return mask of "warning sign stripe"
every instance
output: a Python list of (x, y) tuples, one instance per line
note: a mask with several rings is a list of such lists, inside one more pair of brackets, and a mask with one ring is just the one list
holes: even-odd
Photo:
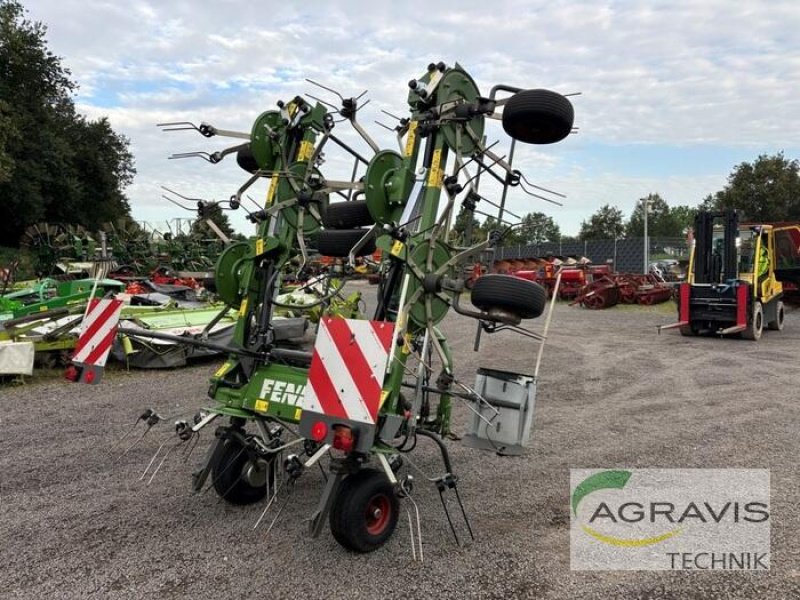
[(91, 304), (73, 357), (74, 362), (83, 363), (91, 365), (104, 365), (112, 345), (122, 308), (122, 302), (118, 300), (102, 299)]
[(305, 395), (305, 409), (361, 422), (375, 423), (379, 407), (383, 379), (394, 330), (394, 324), (361, 320), (348, 320), (337, 318), (324, 318), (319, 328)]

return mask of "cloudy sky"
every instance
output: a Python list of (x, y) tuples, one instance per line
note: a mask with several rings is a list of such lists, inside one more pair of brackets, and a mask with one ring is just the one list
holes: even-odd
[[(174, 152), (221, 149), (236, 142), (220, 138), (206, 139), (192, 132), (161, 133), (154, 124), (174, 120), (205, 121), (222, 128), (247, 131), (258, 114), (302, 92), (330, 98), (304, 81), (313, 78), (351, 97), (369, 89), (370, 104), (360, 112), (360, 120), (383, 147), (396, 148), (392, 135), (373, 122), (392, 123), (380, 110), (404, 115), (408, 79), (421, 75), (429, 62), (459, 63), (471, 73), (484, 94), (496, 83), (573, 93), (578, 133), (553, 146), (519, 146), (515, 162), (533, 182), (568, 195), (561, 208), (512, 191), (508, 205), (516, 212), (542, 211), (552, 216), (567, 235), (577, 233), (580, 223), (606, 202), (619, 207), (628, 217), (639, 197), (659, 192), (670, 205), (698, 203), (707, 195), (721, 189), (735, 164), (781, 150), (790, 158), (800, 158), (800, 1), (692, 0), (610, 2), (422, 1), (385, 2), (356, 0), (288, 2), (229, 0), (204, 1), (26, 0), (31, 18), (48, 24), (48, 46), (61, 57), (80, 87), (76, 97), (77, 108), (91, 117), (108, 115), (114, 129), (130, 138), (139, 175), (128, 191), (135, 218), (158, 223), (177, 217), (192, 217), (160, 198), (163, 184), (188, 196), (218, 199), (228, 198), (246, 178), (233, 159), (213, 166), (198, 159), (166, 160)], [(331, 156), (322, 171), (332, 180), (350, 177), (345, 158)], [(497, 123), (489, 125), (488, 136), (507, 149), (509, 139)], [(239, 213), (231, 220), (241, 231), (250, 231)]]

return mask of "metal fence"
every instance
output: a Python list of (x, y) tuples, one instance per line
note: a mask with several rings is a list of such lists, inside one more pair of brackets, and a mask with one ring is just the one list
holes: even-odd
[[(546, 242), (533, 245), (497, 248), (495, 260), (521, 259), (553, 256), (581, 258), (585, 257), (591, 260), (593, 264), (611, 264), (616, 272), (643, 272), (644, 264), (644, 238), (628, 238), (627, 239), (595, 240), (560, 242)], [(689, 259), (689, 246), (684, 238), (649, 238), (648, 242), (650, 263), (666, 259)]]

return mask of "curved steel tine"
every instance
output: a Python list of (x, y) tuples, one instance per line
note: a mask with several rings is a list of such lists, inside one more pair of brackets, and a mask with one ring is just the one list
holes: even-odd
[(200, 130), (194, 123), (186, 121), (180, 121), (176, 122), (158, 123), (155, 126), (165, 128), (161, 131), (173, 131), (190, 130), (194, 130), (200, 132)]
[(191, 158), (200, 158), (208, 162), (213, 164), (210, 153), (199, 151), (195, 152), (191, 152), (171, 154), (168, 158), (170, 160), (176, 159)]
[(164, 455), (162, 459), (159, 463), (156, 469), (155, 469), (147, 483), (147, 486), (151, 484), (154, 478), (164, 464), (166, 460), (173, 450), (185, 442), (183, 439), (178, 442), (170, 447)]
[(147, 474), (149, 470), (161, 452), (163, 448), (168, 442), (171, 437), (171, 434), (169, 439), (168, 437), (164, 442), (162, 442), (159, 446), (155, 453), (152, 457), (150, 461), (141, 475), (138, 481), (142, 481)]

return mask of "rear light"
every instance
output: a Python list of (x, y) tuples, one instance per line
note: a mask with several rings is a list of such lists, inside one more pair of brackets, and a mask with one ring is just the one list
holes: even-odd
[(355, 436), (353, 430), (349, 427), (342, 425), (336, 425), (332, 428), (334, 429), (333, 443), (333, 447), (346, 453), (352, 452), (355, 444)]
[(77, 368), (73, 364), (66, 369), (64, 376), (66, 379), (74, 382), (78, 380), (80, 374)]
[(325, 422), (319, 421), (314, 424), (311, 429), (311, 437), (314, 441), (319, 443), (323, 442), (326, 438), (328, 433), (328, 427)]

